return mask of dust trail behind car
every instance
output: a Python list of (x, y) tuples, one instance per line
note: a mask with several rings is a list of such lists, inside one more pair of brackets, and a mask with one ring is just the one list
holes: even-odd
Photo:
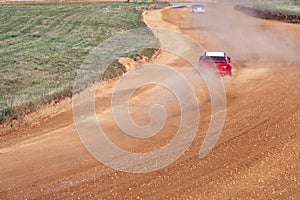
[[(192, 15), (192, 23), (186, 23), (191, 25), (184, 28), (186, 30), (201, 30), (206, 32), (204, 33), (217, 38), (215, 46), (210, 46), (211, 50), (215, 50), (226, 51), (231, 54), (235, 58), (239, 60), (257, 60), (268, 61), (291, 62), (300, 62), (299, 52), (300, 54), (300, 43), (295, 34), (287, 30), (286, 26), (279, 24), (273, 27), (267, 29), (266, 26), (258, 24), (256, 18), (243, 18), (245, 17), (236, 18), (237, 15), (246, 15), (234, 10), (225, 13), (224, 11), (226, 7), (232, 7), (235, 5), (229, 4), (225, 4), (217, 7), (212, 4), (208, 6), (207, 12), (203, 15)], [(247, 23), (243, 20), (248, 19)], [(221, 45), (222, 49), (219, 49)], [(205, 42), (205, 37), (203, 41)]]

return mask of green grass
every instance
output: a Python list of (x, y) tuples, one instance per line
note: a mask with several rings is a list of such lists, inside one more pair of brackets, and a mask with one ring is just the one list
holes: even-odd
[[(122, 3), (79, 3), (75, 4), (54, 4), (32, 5), (0, 5), (0, 119), (0, 123), (6, 118), (15, 116), (32, 111), (42, 104), (71, 95), (76, 72), (91, 49), (118, 32), (145, 27), (141, 19), (141, 12), (133, 8), (138, 4)], [(117, 75), (124, 69), (117, 69), (114, 67)], [(118, 63), (113, 63), (113, 66), (119, 66)], [(110, 78), (113, 74), (105, 74)]]
[(277, 11), (283, 12), (289, 14), (300, 14), (300, 1), (298, 0), (255, 0), (249, 1), (245, 0), (247, 1), (239, 1), (238, 4), (251, 7), (254, 8), (266, 10)]

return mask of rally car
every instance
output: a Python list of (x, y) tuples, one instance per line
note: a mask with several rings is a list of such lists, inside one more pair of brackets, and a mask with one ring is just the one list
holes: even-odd
[(224, 52), (205, 52), (201, 57), (200, 55), (199, 63), (200, 67), (206, 67), (218, 73), (219, 75), (224, 76), (232, 76), (232, 69), (231, 60), (229, 56)]
[(206, 10), (203, 5), (193, 5), (192, 8), (192, 12), (195, 13), (205, 13), (206, 11)]

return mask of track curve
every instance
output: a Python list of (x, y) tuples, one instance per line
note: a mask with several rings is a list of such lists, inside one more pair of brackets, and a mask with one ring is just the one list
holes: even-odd
[[(1, 136), (0, 163), (0, 199), (60, 199), (64, 198), (105, 199), (250, 199), (299, 199), (300, 173), (299, 165), (300, 117), (300, 81), (299, 77), (300, 25), (255, 19), (234, 10), (233, 5), (223, 4), (212, 4), (207, 7), (207, 13), (203, 15), (193, 14), (189, 8), (171, 9), (160, 11), (146, 11), (144, 18), (149, 26), (171, 29), (187, 35), (204, 46), (205, 49), (225, 51), (231, 55), (235, 69), (233, 80), (225, 80), (227, 96), (227, 116), (224, 131), (216, 146), (208, 156), (199, 160), (198, 152), (210, 120), (210, 105), (205, 92), (199, 94), (201, 117), (197, 137), (187, 152), (173, 164), (161, 170), (145, 174), (131, 174), (113, 170), (99, 163), (85, 150), (78, 136), (73, 122), (71, 106), (68, 104), (57, 114), (48, 118), (36, 119), (36, 123), (21, 128), (10, 134)], [(98, 85), (96, 97), (96, 109), (104, 129), (112, 131), (110, 138), (121, 147), (140, 152), (145, 152), (166, 145), (174, 135), (167, 134), (178, 128), (179, 118), (176, 101), (167, 102), (167, 110), (173, 112), (163, 133), (147, 141), (131, 140), (120, 132), (113, 122), (110, 109), (110, 100), (116, 80)], [(135, 93), (130, 104), (138, 106), (133, 118), (142, 123), (148, 120), (144, 112), (142, 101), (156, 94), (157, 88), (145, 87)], [(179, 57), (168, 52), (161, 52), (153, 62), (169, 64), (179, 71), (187, 70), (188, 64)], [(197, 58), (199, 53), (191, 50), (191, 57)], [(17, 136), (21, 139), (11, 139)]]

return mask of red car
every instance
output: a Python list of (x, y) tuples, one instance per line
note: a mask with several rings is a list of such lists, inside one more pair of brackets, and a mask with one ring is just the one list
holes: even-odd
[(201, 67), (207, 67), (214, 70), (215, 72), (216, 70), (218, 74), (222, 76), (232, 76), (232, 69), (231, 60), (229, 56), (227, 56), (225, 52), (205, 52), (204, 55), (200, 56), (199, 63)]

